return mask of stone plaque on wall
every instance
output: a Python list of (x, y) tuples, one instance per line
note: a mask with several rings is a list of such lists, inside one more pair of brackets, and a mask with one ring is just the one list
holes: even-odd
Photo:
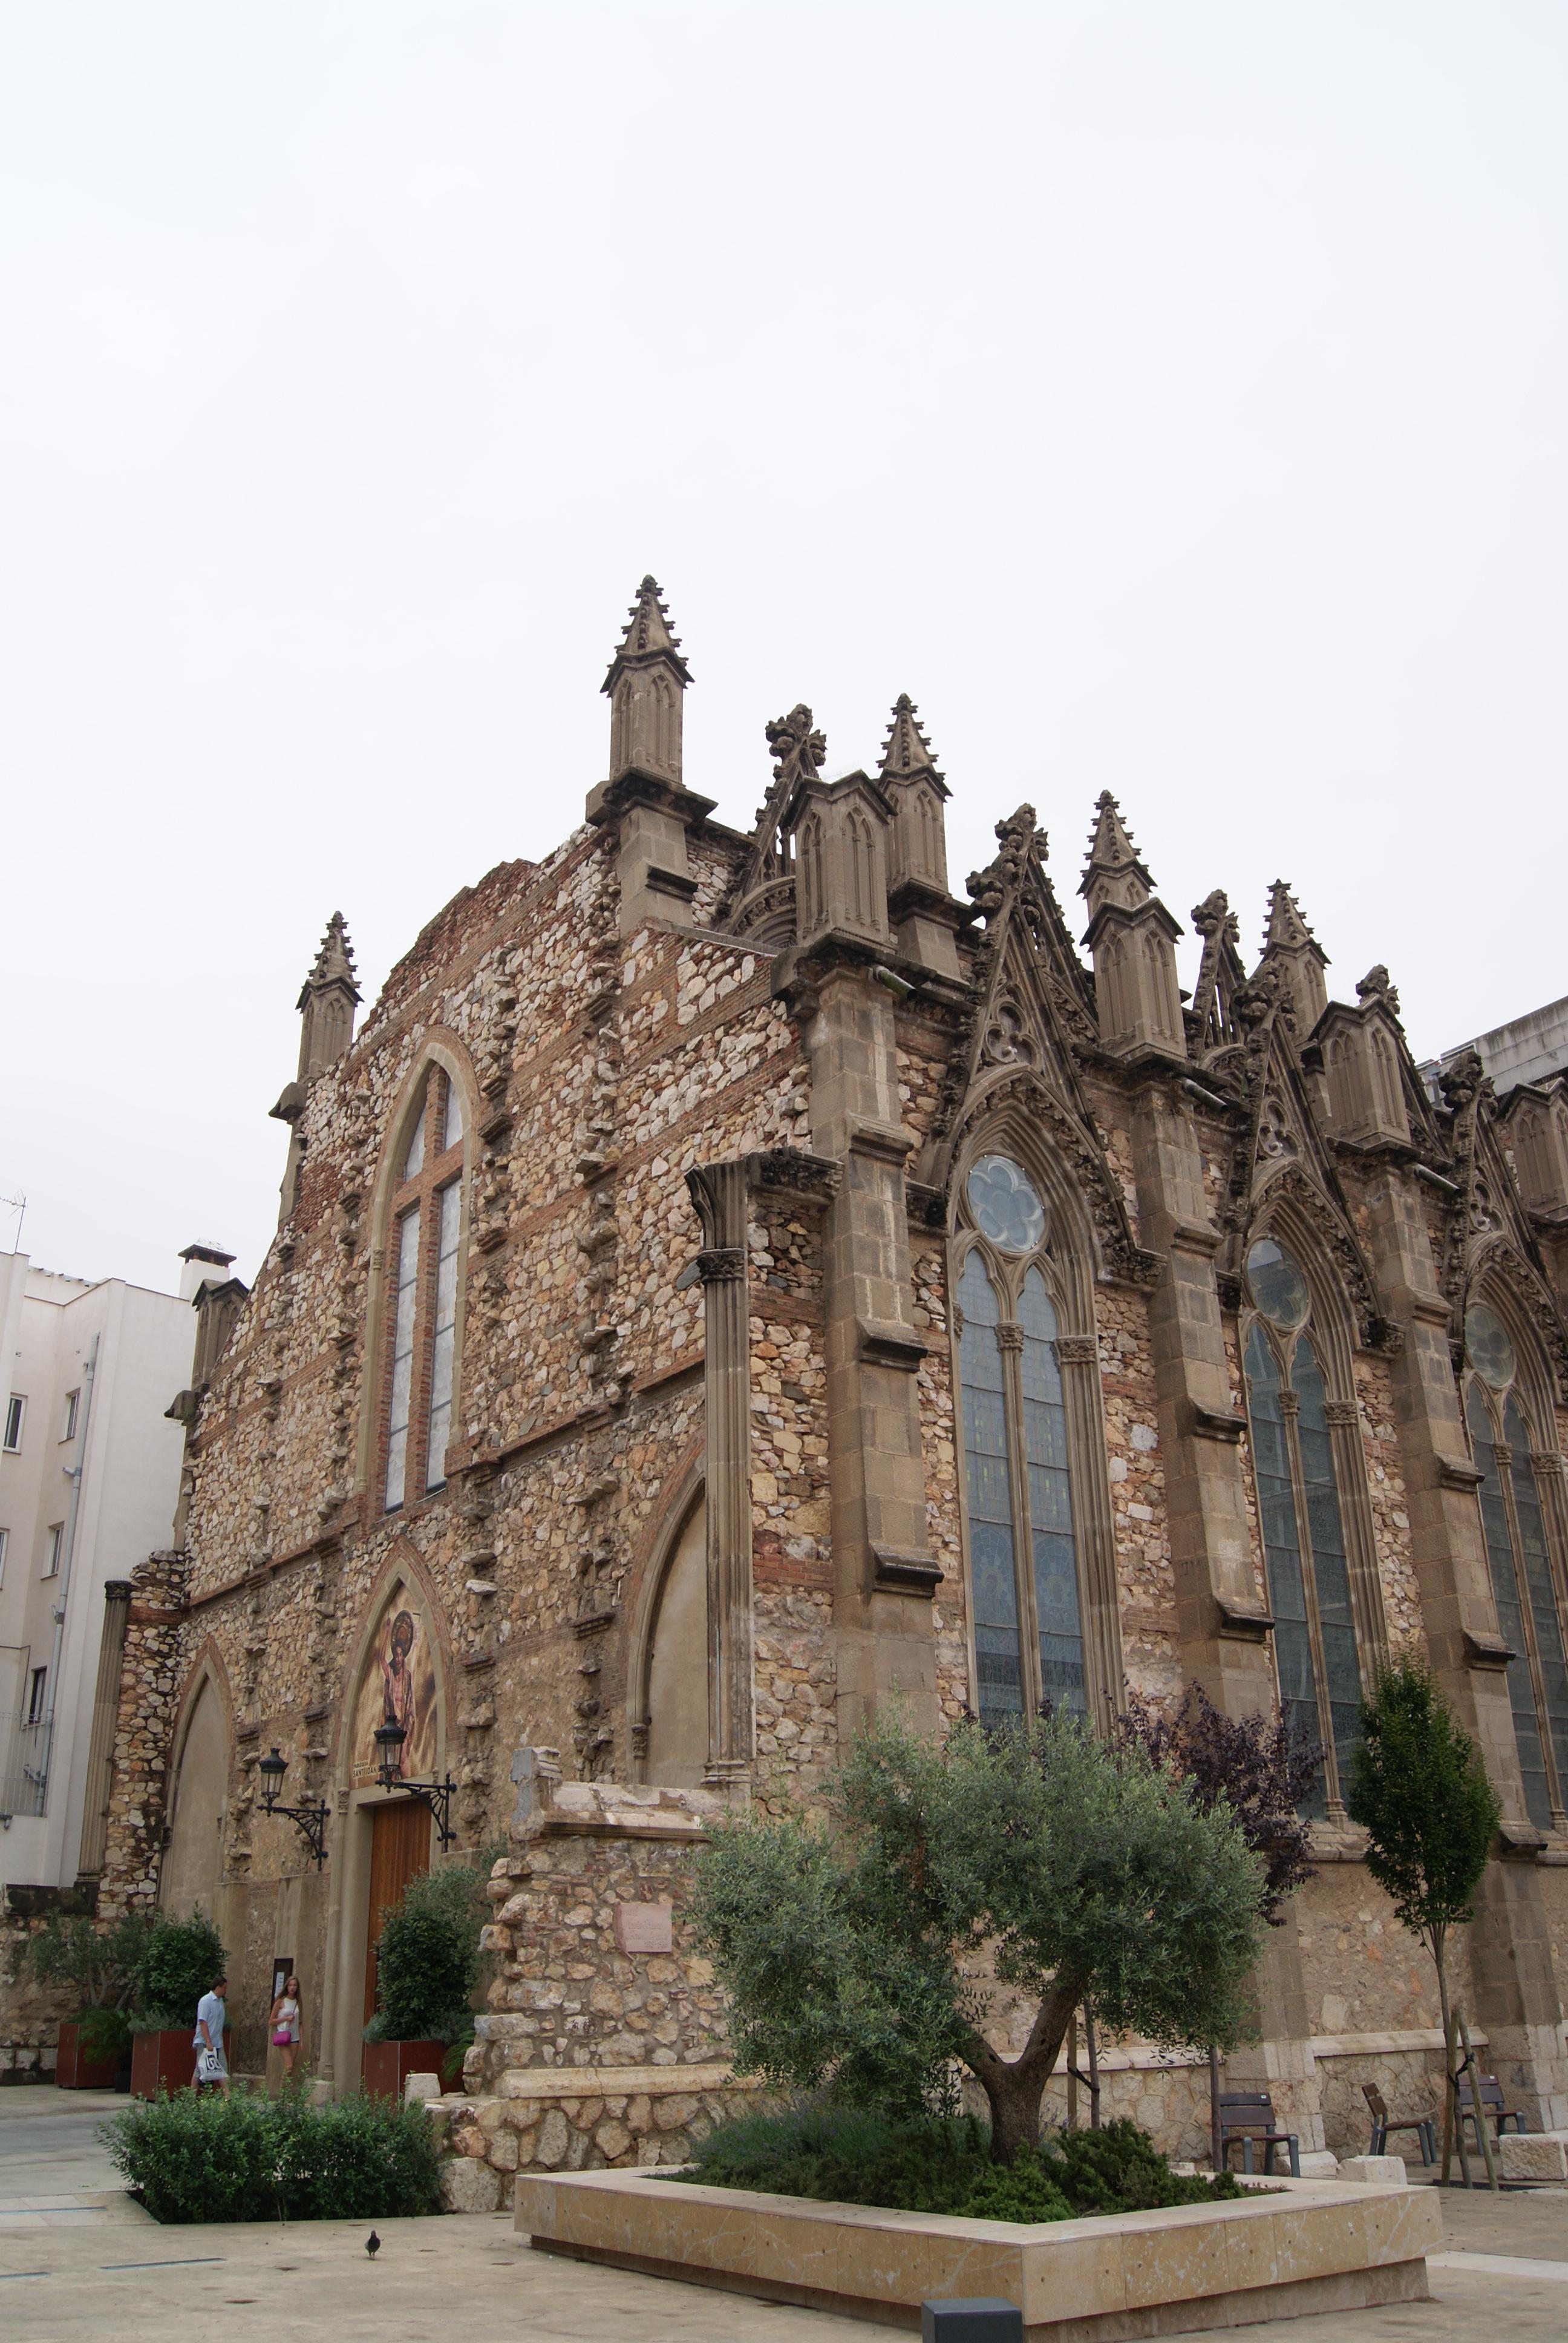
[(618, 1902), (615, 1908), (615, 1932), (618, 1947), (625, 1954), (668, 1954), (672, 1949), (672, 1910), (668, 1903)]

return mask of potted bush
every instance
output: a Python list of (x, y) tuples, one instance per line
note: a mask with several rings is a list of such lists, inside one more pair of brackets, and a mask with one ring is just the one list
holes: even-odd
[(386, 1911), (379, 1947), (377, 2010), (365, 2031), (363, 2073), (366, 2093), (377, 2097), (400, 2098), (407, 2074), (443, 2070), (452, 2045), (472, 2036), (471, 2000), (480, 1972), (479, 1931), (487, 1914), (485, 1873), (468, 1865), (454, 1865), (411, 1880), (400, 1906)]
[(201, 1997), (225, 1968), (226, 1957), (221, 1939), (209, 1919), (194, 1911), (185, 1921), (159, 1914), (147, 1931), (136, 1977), (131, 2086), (133, 2096), (146, 2098), (188, 2087), (194, 2080), (196, 2010)]
[(26, 1967), (39, 1985), (70, 1990), (80, 1999), (75, 2016), (59, 2021), (55, 2082), (61, 2088), (129, 2088), (132, 2036), (127, 2009), (135, 1995), (139, 1965), (151, 1926), (141, 1915), (127, 1915), (111, 1927), (101, 1927), (90, 1915), (55, 1913), (29, 1942), (25, 1957)]

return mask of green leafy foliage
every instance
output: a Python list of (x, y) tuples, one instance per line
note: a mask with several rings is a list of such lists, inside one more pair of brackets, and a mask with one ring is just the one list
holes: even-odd
[(117, 2067), (130, 2065), (133, 2032), (131, 2023), (124, 2009), (101, 2007), (86, 2009), (78, 2021), (79, 2055), (91, 2065), (113, 2064)]
[(98, 2133), (117, 2169), (156, 2219), (165, 2223), (237, 2222), (290, 2218), (371, 2219), (431, 2213), (437, 2209), (439, 2161), (424, 2109), (355, 2097), (334, 2105), (315, 2107), (297, 2090), (276, 2100), (213, 2092), (186, 2092), (133, 2105), (109, 2119)]
[(1406, 1655), (1381, 1669), (1362, 1714), (1362, 1737), (1352, 1757), (1346, 1803), (1351, 1817), (1369, 1831), (1366, 1867), (1389, 1896), (1403, 1926), (1432, 1943), (1434, 1932), (1467, 1921), (1502, 1811), (1477, 1750), (1424, 1664)]
[(26, 1969), (39, 1985), (74, 1987), (80, 1994), (83, 2009), (122, 2009), (129, 2005), (135, 1996), (141, 1966), (155, 1923), (150, 1916), (131, 1912), (106, 1927), (87, 1916), (55, 1913), (27, 1941), (22, 1958)]
[(993, 2162), (987, 2127), (971, 2117), (929, 2116), (901, 2118), (827, 2102), (772, 2114), (748, 2115), (720, 2126), (697, 2145), (684, 2179), (709, 2185), (917, 2212), (1036, 2223), (1229, 2198), (1242, 2193), (1235, 2176), (1174, 2175), (1148, 2136), (1127, 2120), (1100, 2130), (1056, 2134), (1020, 2152), (1010, 2166)]
[(489, 1916), (487, 1871), (465, 1863), (425, 1873), (408, 1884), (401, 1905), (387, 1911), (383, 1924), (378, 1973), (379, 2006), (366, 2032), (367, 2040), (387, 2041), (473, 2039), (471, 2001), (480, 1973), (479, 1931)]
[(159, 1914), (146, 1933), (137, 1967), (134, 1990), (136, 2031), (146, 2032), (194, 2026), (198, 2001), (224, 1972), (226, 1960), (222, 1940), (211, 1921), (195, 1910), (184, 1921)]
[[(998, 1733), (962, 1724), (941, 1745), (918, 1738), (886, 1711), (859, 1736), (829, 1791), (826, 1822), (749, 1815), (719, 1825), (698, 1864), (697, 1919), (730, 1996), (737, 2066), (781, 2085), (904, 2116), (953, 2108), (955, 2058), (969, 2066), (989, 2096), (997, 2157), (1009, 2162), (1039, 2135), (1040, 2097), (1075, 2008), (1089, 1997), (1102, 2026), (1168, 2046), (1239, 2041), (1251, 2023), (1247, 1982), (1261, 1944), (1263, 1871), (1224, 1802), (1204, 1812), (1189, 1784), (1136, 1746), (1108, 1748), (1074, 1718), (1060, 1714)], [(1004, 2061), (982, 2034), (987, 1994), (976, 1965), (983, 1948), (998, 1978), (1035, 1999), (1039, 2012), (1023, 2056)]]

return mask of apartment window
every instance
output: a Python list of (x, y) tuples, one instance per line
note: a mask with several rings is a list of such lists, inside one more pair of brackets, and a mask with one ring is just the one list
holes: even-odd
[(47, 1674), (47, 1666), (37, 1666), (31, 1671), (27, 1718), (28, 1725), (35, 1725), (44, 1720)]
[(9, 1536), (9, 1529), (0, 1528), (0, 1587), (4, 1584), (5, 1564)]
[(43, 1575), (46, 1578), (57, 1575), (60, 1566), (64, 1523), (56, 1523), (48, 1527), (45, 1564)]
[(64, 1423), (61, 1438), (64, 1443), (75, 1439), (81, 1391), (77, 1389), (66, 1393)]
[(14, 1393), (8, 1400), (5, 1426), (4, 1449), (6, 1453), (16, 1453), (20, 1449), (26, 1402), (25, 1396)]

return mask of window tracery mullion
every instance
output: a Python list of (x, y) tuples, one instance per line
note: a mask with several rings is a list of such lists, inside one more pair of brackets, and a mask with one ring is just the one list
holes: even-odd
[(1300, 1400), (1290, 1381), (1292, 1362), (1282, 1365), (1279, 1399), (1290, 1469), (1310, 1645), (1312, 1653), (1325, 1795), (1330, 1821), (1339, 1823), (1345, 1819), (1329, 1692), (1329, 1680), (1306, 1483), (1300, 1442)]
[[(1024, 1432), (1021, 1373), (1023, 1332), (1016, 1318), (1000, 1321), (995, 1332), (1002, 1358), (1006, 1432), (1013, 1527), (1013, 1557), (1020, 1644), (1020, 1673), (1026, 1716), (1037, 1714), (1043, 1698), (1040, 1670), (1040, 1627), (1033, 1580), (1032, 1548), (1028, 1482), (1028, 1460)], [(999, 1279), (1004, 1306), (1016, 1307), (1016, 1296)]]

